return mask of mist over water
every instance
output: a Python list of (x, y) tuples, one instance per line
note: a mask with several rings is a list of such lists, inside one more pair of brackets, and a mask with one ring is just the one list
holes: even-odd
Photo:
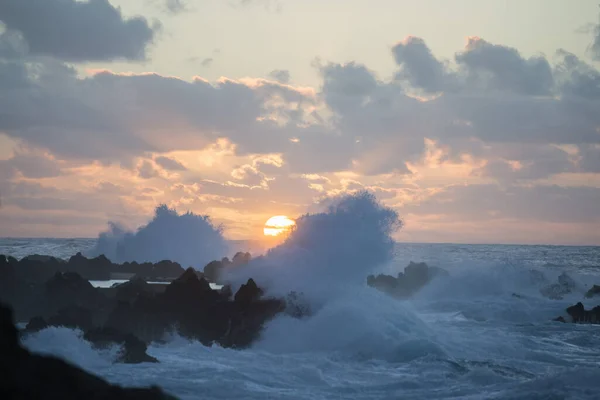
[[(561, 248), (538, 246), (493, 246), (395, 244), (391, 236), (401, 225), (396, 213), (377, 202), (368, 192), (335, 199), (319, 213), (303, 215), (285, 242), (243, 267), (232, 268), (226, 278), (236, 286), (251, 277), (272, 296), (284, 295), (292, 290), (303, 293), (302, 299), (310, 304), (313, 314), (301, 320), (282, 315), (269, 323), (253, 348), (240, 351), (209, 347), (174, 336), (161, 345), (153, 343), (147, 352), (161, 361), (160, 365), (114, 365), (114, 348), (98, 353), (73, 330), (50, 328), (26, 339), (25, 344), (32, 349), (58, 354), (114, 382), (130, 385), (158, 384), (181, 398), (310, 399), (320, 398), (357, 399), (403, 398), (420, 399), (596, 399), (600, 388), (600, 326), (561, 324), (551, 320), (582, 297), (592, 283), (600, 284), (600, 248)], [(396, 300), (366, 285), (366, 275), (381, 272), (395, 275), (411, 261), (423, 261), (448, 270), (449, 276), (436, 278), (409, 300)], [(562, 300), (551, 300), (542, 296), (539, 290), (566, 270), (579, 286)], [(155, 243), (154, 227), (167, 225), (153, 225), (147, 232), (127, 243), (129, 254), (145, 254), (141, 243)], [(188, 239), (184, 249), (173, 246), (168, 251), (181, 251), (180, 257), (201, 257), (196, 240)], [(170, 230), (178, 230), (181, 216), (157, 216), (152, 220), (171, 221)], [(208, 229), (199, 231), (219, 244), (219, 238)], [(101, 236), (96, 248), (111, 248)], [(531, 268), (543, 272), (544, 279), (530, 273)], [(596, 300), (583, 300), (586, 307), (598, 305)], [(225, 254), (206, 253), (217, 259)]]
[(158, 262), (164, 260), (171, 260), (179, 263), (185, 268), (192, 266), (201, 270), (209, 262), (215, 259), (220, 259), (228, 253), (228, 245), (222, 234), (222, 229), (214, 225), (208, 216), (198, 215), (190, 212), (180, 214), (164, 205), (156, 208), (154, 218), (146, 225), (141, 227), (135, 232), (129, 232), (125, 230), (116, 223), (109, 223), (109, 230), (100, 234), (95, 246), (86, 253), (90, 256), (97, 256), (103, 254), (112, 261), (118, 263), (135, 261), (140, 262)]

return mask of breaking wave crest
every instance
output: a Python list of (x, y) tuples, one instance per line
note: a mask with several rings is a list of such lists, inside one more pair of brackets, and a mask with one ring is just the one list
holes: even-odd
[(94, 248), (89, 251), (87, 255), (96, 256), (103, 254), (114, 262), (158, 262), (164, 260), (170, 260), (180, 263), (184, 268), (191, 266), (201, 269), (212, 260), (222, 258), (228, 251), (228, 245), (222, 234), (222, 227), (214, 225), (208, 216), (199, 215), (189, 212), (179, 215), (176, 210), (170, 209), (164, 204), (156, 208), (154, 218), (146, 225), (141, 227), (135, 232), (128, 232), (116, 223), (109, 223), (109, 230), (100, 234)]

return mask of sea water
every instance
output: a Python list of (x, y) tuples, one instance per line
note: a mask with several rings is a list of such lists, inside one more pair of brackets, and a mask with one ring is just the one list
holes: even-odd
[[(565, 399), (600, 398), (600, 326), (563, 324), (551, 321), (568, 306), (583, 299), (582, 293), (593, 283), (600, 283), (600, 247), (584, 247), (424, 244), (396, 244), (394, 261), (384, 266), (380, 272), (397, 273), (410, 261), (422, 261), (448, 269), (451, 277), (434, 281), (409, 301), (394, 300), (366, 286), (345, 293), (326, 303), (313, 317), (303, 320), (280, 317), (271, 322), (253, 348), (240, 351), (206, 346), (173, 336), (165, 345), (150, 345), (148, 352), (160, 360), (159, 364), (124, 365), (112, 363), (116, 355), (115, 349), (98, 352), (82, 339), (80, 332), (62, 328), (47, 329), (26, 339), (25, 345), (33, 350), (58, 355), (113, 382), (129, 386), (157, 384), (181, 398), (310, 399), (379, 399), (383, 398), (428, 399), (456, 398), (469, 399)], [(64, 259), (94, 242), (76, 239), (21, 240), (1, 239), (0, 252), (16, 256), (48, 253)], [(543, 271), (550, 281), (565, 270), (581, 284), (580, 290), (562, 300), (549, 300), (538, 294), (539, 287), (528, 280), (527, 270), (533, 268)], [(588, 307), (600, 304), (600, 300), (583, 301)]]

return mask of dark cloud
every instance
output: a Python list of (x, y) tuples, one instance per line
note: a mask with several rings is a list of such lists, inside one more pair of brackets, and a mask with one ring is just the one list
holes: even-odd
[(600, 72), (571, 53), (561, 49), (557, 51), (557, 55), (560, 61), (555, 68), (555, 76), (557, 77), (559, 88), (559, 92), (564, 95), (581, 97), (593, 100), (600, 100)]
[[(60, 159), (96, 160), (135, 167), (134, 159), (149, 153), (202, 149), (223, 137), (234, 143), (237, 155), (280, 153), (290, 173), (320, 173), (348, 170), (367, 175), (408, 174), (407, 162), (418, 162), (426, 152), (425, 139), (432, 139), (445, 148), (447, 159), (460, 160), (464, 153), (488, 160), (488, 166), (477, 173), (505, 180), (540, 179), (561, 172), (581, 172), (583, 167), (563, 151), (558, 151), (554, 145), (574, 145), (586, 150), (599, 143), (600, 105), (595, 90), (599, 72), (566, 52), (559, 53), (559, 61), (546, 77), (546, 62), (538, 58), (523, 59), (515, 50), (474, 39), (458, 57), (460, 68), (453, 71), (446, 63), (438, 62), (421, 39), (411, 38), (393, 49), (402, 72), (392, 81), (381, 80), (365, 66), (357, 63), (320, 65), (323, 85), (317, 93), (266, 80), (233, 81), (225, 79), (213, 84), (198, 78), (191, 82), (155, 74), (118, 74), (102, 72), (85, 79), (78, 78), (74, 70), (56, 61), (12, 58), (0, 60), (0, 130), (14, 139), (48, 150)], [(424, 102), (404, 88), (404, 82), (428, 91), (444, 89), (439, 96)], [(167, 161), (157, 158), (155, 163), (168, 170)], [(523, 167), (515, 171), (511, 163), (518, 160)], [(522, 150), (528, 154), (512, 154), (509, 148)], [(535, 81), (520, 86), (522, 79)]]
[(206, 58), (202, 60), (201, 65), (204, 67), (210, 67), (214, 61), (214, 59), (212, 58)]
[(165, 4), (165, 8), (171, 13), (173, 14), (177, 14), (186, 11), (188, 8), (187, 2), (183, 0), (164, 0)]
[(396, 62), (399, 66), (400, 70), (396, 75), (396, 79), (403, 80), (407, 80), (413, 87), (420, 88), (427, 92), (432, 93), (438, 92), (446, 90), (452, 84), (453, 76), (448, 70), (447, 66), (435, 58), (423, 39), (415, 37), (410, 37), (392, 47), (392, 52)]
[(290, 82), (291, 78), (290, 72), (287, 70), (274, 70), (269, 73), (269, 77), (274, 79), (280, 83), (284, 84), (288, 84)]
[(86, 1), (68, 0), (2, 0), (0, 4), (0, 19), (8, 29), (20, 32), (26, 41), (30, 54), (50, 55), (70, 62), (107, 61), (123, 59), (132, 60), (142, 60), (146, 58), (147, 47), (153, 42), (158, 26), (152, 27), (144, 17), (124, 18), (119, 8), (113, 7), (108, 0), (90, 0)]
[(163, 156), (159, 156), (154, 159), (155, 162), (160, 166), (166, 170), (175, 171), (183, 171), (187, 170), (187, 168), (177, 160), (167, 157)]
[(455, 59), (458, 65), (464, 68), (467, 84), (481, 86), (486, 89), (491, 89), (527, 95), (549, 95), (553, 88), (553, 80), (552, 69), (548, 61), (542, 56), (537, 56), (526, 59), (522, 57), (516, 49), (500, 45), (496, 45), (479, 38), (470, 38), (464, 51), (456, 54)]

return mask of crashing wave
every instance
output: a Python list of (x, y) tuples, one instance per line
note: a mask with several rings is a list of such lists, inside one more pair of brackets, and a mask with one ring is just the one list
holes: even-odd
[(154, 217), (148, 224), (141, 227), (135, 232), (129, 232), (115, 223), (109, 223), (109, 230), (100, 234), (96, 244), (86, 255), (94, 257), (103, 254), (112, 261), (117, 263), (130, 262), (158, 262), (164, 260), (169, 260), (177, 262), (186, 267), (190, 266), (201, 268), (212, 260), (221, 258), (228, 250), (228, 245), (222, 234), (222, 227), (214, 225), (208, 216), (198, 215), (191, 212), (180, 214), (164, 205), (156, 207)]

